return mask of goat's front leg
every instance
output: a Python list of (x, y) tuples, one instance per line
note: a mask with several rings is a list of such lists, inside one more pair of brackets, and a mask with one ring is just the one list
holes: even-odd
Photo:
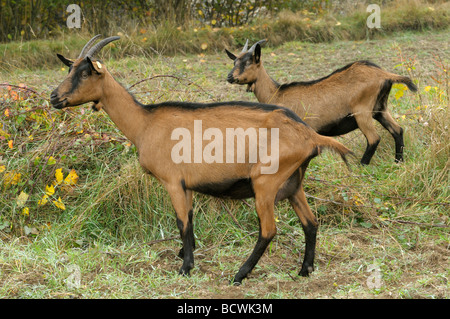
[(189, 192), (190, 200), (188, 200), (187, 191), (180, 185), (173, 184), (175, 185), (167, 185), (167, 189), (171, 198), (172, 204), (175, 210), (177, 218), (177, 225), (179, 229), (181, 238), (183, 243), (183, 247), (180, 252), (183, 256), (183, 264), (179, 272), (180, 274), (188, 276), (194, 265), (194, 260), (193, 251), (195, 244), (194, 239), (192, 218), (193, 220), (192, 205), (192, 192)]
[[(188, 215), (190, 224), (193, 226), (193, 215), (192, 202), (193, 194), (191, 190), (186, 190), (186, 196), (187, 206), (189, 210), (189, 214)], [(182, 247), (179, 252), (178, 257), (185, 259), (184, 258), (184, 248)], [(195, 239), (192, 231), (192, 236), (193, 250), (195, 250)]]
[(367, 146), (364, 154), (361, 160), (361, 164), (365, 165), (369, 164), (375, 152), (380, 141), (380, 138), (376, 131), (371, 114), (365, 113), (366, 112), (355, 113), (354, 115), (359, 128), (366, 138), (367, 142)]

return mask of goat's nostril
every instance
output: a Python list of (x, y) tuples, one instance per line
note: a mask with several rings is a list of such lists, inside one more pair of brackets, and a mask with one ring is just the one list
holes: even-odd
[(50, 96), (51, 99), (53, 99), (57, 98), (58, 95), (57, 94), (55, 91), (53, 91)]

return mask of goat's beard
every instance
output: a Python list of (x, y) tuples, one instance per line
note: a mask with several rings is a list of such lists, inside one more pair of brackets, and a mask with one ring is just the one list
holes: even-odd
[(97, 112), (101, 110), (102, 109), (102, 105), (101, 102), (97, 101), (94, 101), (94, 102), (91, 107), (93, 111)]

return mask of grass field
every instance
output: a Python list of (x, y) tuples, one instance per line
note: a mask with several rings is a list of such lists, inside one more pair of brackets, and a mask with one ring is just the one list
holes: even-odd
[[(387, 70), (412, 77), (420, 90), (415, 94), (398, 85), (392, 89), (389, 102), (391, 112), (405, 131), (405, 163), (394, 164), (394, 144), (390, 135), (376, 123), (382, 139), (370, 166), (362, 167), (354, 160), (351, 171), (333, 154), (325, 153), (311, 162), (305, 182), (309, 202), (320, 223), (314, 272), (307, 278), (297, 277), (304, 248), (303, 233), (299, 221), (285, 201), (276, 207), (277, 235), (248, 279), (239, 287), (229, 286), (229, 281), (252, 251), (257, 238), (258, 224), (253, 201), (226, 201), (196, 194), (194, 201), (194, 229), (197, 245), (194, 255), (196, 264), (189, 278), (178, 276), (178, 270), (182, 262), (177, 256), (181, 244), (173, 210), (166, 191), (152, 178), (145, 175), (138, 165), (135, 148), (123, 137), (104, 112), (93, 112), (86, 106), (60, 111), (50, 108), (48, 101), (50, 93), (66, 75), (68, 69), (63, 67), (15, 69), (0, 74), (0, 298), (448, 298), (450, 269), (449, 113), (449, 29), (435, 32), (402, 32), (385, 39), (369, 41), (342, 41), (327, 43), (288, 42), (279, 47), (263, 48), (263, 60), (270, 75), (280, 82), (317, 79), (354, 60), (369, 59)], [(203, 102), (233, 100), (257, 100), (245, 88), (228, 84), (225, 79), (233, 64), (223, 52), (166, 57), (145, 54), (115, 59), (104, 58), (104, 62), (116, 79), (130, 89), (141, 102), (150, 103), (170, 100)], [(365, 140), (359, 130), (337, 138), (361, 157), (365, 147)]]

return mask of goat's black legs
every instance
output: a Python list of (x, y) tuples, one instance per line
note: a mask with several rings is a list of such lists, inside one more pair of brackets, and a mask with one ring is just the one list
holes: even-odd
[(403, 150), (404, 146), (403, 135), (403, 130), (395, 121), (392, 117), (389, 112), (385, 111), (376, 114), (374, 117), (386, 130), (388, 130), (394, 139), (396, 152), (395, 155), (395, 162), (399, 162), (403, 161)]
[[(193, 253), (195, 242), (194, 243), (193, 225), (191, 221), (192, 218), (189, 218), (187, 223), (185, 226), (182, 220), (177, 217), (177, 225), (180, 231), (180, 234), (183, 242), (183, 246), (181, 250), (179, 255), (183, 254), (182, 255), (183, 260), (183, 264), (179, 272), (180, 274), (185, 275), (189, 275), (190, 271), (194, 265), (194, 260)], [(188, 215), (192, 216), (192, 209)]]
[[(188, 215), (190, 225), (193, 227), (193, 218), (192, 201), (193, 195), (191, 190), (187, 190), (185, 191), (187, 207), (190, 208)], [(194, 239), (193, 228), (192, 230), (192, 231), (187, 234), (190, 236), (191, 236), (192, 247), (194, 251), (195, 249), (195, 237)], [(179, 257), (184, 259), (184, 250), (183, 246), (180, 250), (178, 255)], [(182, 234), (180, 229), (180, 235), (182, 238)]]
[(289, 200), (301, 222), (304, 231), (306, 244), (304, 258), (303, 262), (302, 267), (299, 273), (300, 276), (308, 276), (314, 269), (314, 258), (315, 254), (316, 238), (318, 226), (318, 222), (314, 215), (310, 209), (306, 199), (304, 191), (301, 185), (296, 194), (290, 197)]
[(177, 225), (179, 229), (181, 238), (183, 243), (183, 247), (180, 251), (180, 256), (182, 253), (183, 263), (179, 273), (183, 275), (189, 275), (190, 271), (194, 265), (194, 259), (193, 252), (195, 244), (194, 238), (193, 227), (192, 196), (192, 192), (185, 190), (179, 183), (176, 183), (165, 186), (168, 191), (177, 216)]
[(380, 141), (380, 139), (376, 140), (372, 142), (369, 142), (369, 139), (367, 139), (367, 146), (365, 151), (361, 160), (361, 164), (366, 165), (368, 165), (370, 162), (377, 148)]
[[(193, 230), (193, 212), (192, 208), (189, 212), (188, 217), (189, 215), (189, 226), (190, 226), (189, 230), (187, 234), (190, 238), (190, 243), (192, 243), (192, 249), (195, 250), (195, 240)], [(180, 231), (180, 235), (182, 239), (183, 237), (182, 228), (179, 227), (183, 226), (180, 224), (181, 220), (177, 219), (177, 225)], [(184, 259), (184, 243), (183, 241), (183, 246), (180, 250), (178, 256), (179, 257)]]
[(305, 254), (301, 269), (299, 273), (300, 276), (307, 277), (314, 269), (314, 263), (315, 251), (317, 231), (318, 227), (317, 224), (308, 222), (306, 225), (302, 225), (304, 231), (305, 237)]
[(261, 235), (261, 225), (260, 227), (259, 236), (255, 248), (250, 256), (244, 264), (239, 270), (237, 274), (236, 274), (232, 283), (236, 285), (240, 285), (243, 279), (245, 279), (252, 270), (259, 260), (265, 251), (271, 240), (273, 239), (274, 235), (272, 235), (267, 238)]
[(233, 283), (238, 286), (242, 281), (250, 273), (265, 251), (270, 242), (276, 234), (276, 229), (274, 217), (274, 206), (275, 194), (272, 196), (261, 195), (257, 193), (255, 194), (256, 209), (259, 219), (260, 227), (258, 240), (254, 249), (251, 255), (239, 270), (234, 278)]
[(372, 113), (363, 112), (355, 113), (354, 115), (359, 128), (365, 136), (367, 140), (367, 147), (363, 156), (361, 160), (361, 164), (368, 165), (376, 150), (380, 140), (380, 138), (376, 131), (376, 129), (372, 117)]

